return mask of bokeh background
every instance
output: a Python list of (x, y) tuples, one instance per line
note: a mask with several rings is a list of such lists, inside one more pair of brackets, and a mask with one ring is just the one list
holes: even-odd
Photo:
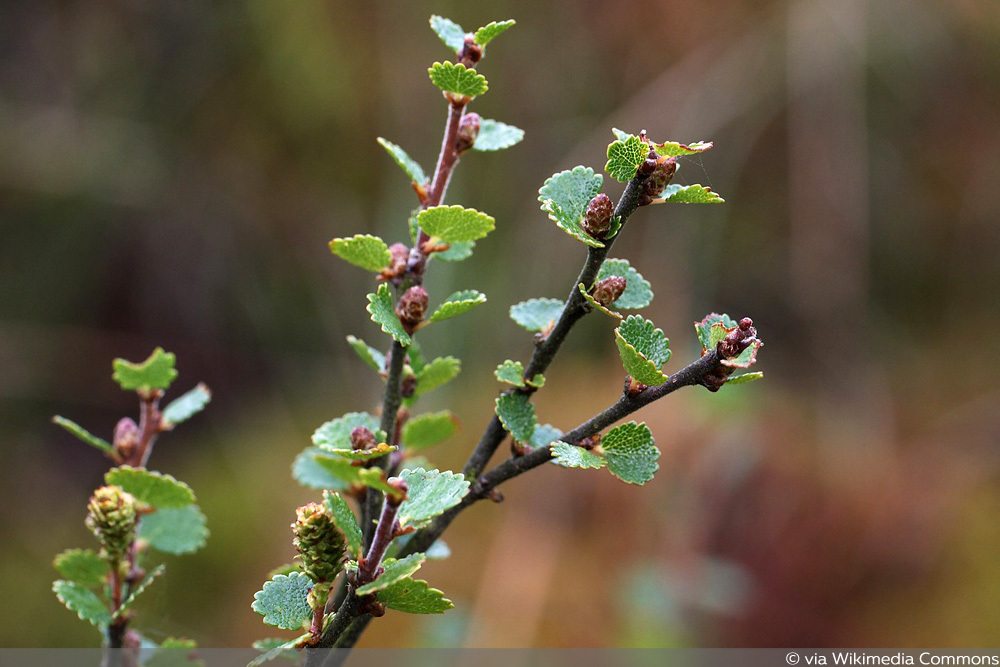
[[(106, 462), (47, 421), (61, 413), (104, 435), (136, 405), (109, 380), (112, 357), (142, 358), (158, 343), (179, 354), (180, 388), (203, 379), (216, 391), (210, 410), (159, 442), (152, 464), (192, 483), (209, 518), (213, 536), (204, 552), (169, 560), (169, 573), (141, 602), (142, 625), (152, 638), (184, 634), (208, 646), (240, 646), (272, 633), (248, 607), (269, 569), (289, 559), (293, 507), (317, 496), (292, 482), (288, 466), (318, 424), (347, 411), (376, 408), (380, 384), (343, 343), (347, 333), (379, 338), (363, 308), (371, 283), (327, 251), (329, 238), (366, 231), (402, 241), (413, 199), (405, 180), (374, 140), (380, 135), (402, 144), (427, 167), (435, 157), (445, 110), (424, 69), (449, 55), (427, 27), (427, 16), (440, 12), (469, 28), (510, 15), (519, 25), (492, 45), (482, 67), (491, 89), (473, 109), (526, 129), (524, 143), (501, 154), (472, 154), (461, 163), (448, 198), (494, 214), (498, 228), (464, 264), (435, 264), (428, 286), (439, 297), (463, 287), (486, 291), (488, 305), (423, 335), (425, 350), (462, 357), (463, 376), (427, 399), (426, 409), (451, 407), (462, 420), (461, 434), (432, 455), (442, 467), (458, 467), (493, 410), (495, 363), (528, 357), (532, 339), (506, 318), (508, 305), (528, 297), (565, 295), (585, 253), (538, 211), (535, 191), (548, 174), (580, 163), (600, 168), (612, 125), (681, 141), (713, 139), (717, 149), (682, 164), (680, 182), (709, 184), (728, 200), (720, 207), (659, 207), (638, 212), (615, 249), (652, 280), (658, 295), (647, 314), (672, 337), (675, 369), (698, 354), (690, 322), (713, 310), (753, 316), (766, 343), (760, 362), (766, 381), (720, 391), (686, 390), (643, 411), (665, 453), (657, 480), (639, 490), (599, 473), (545, 468), (506, 486), (504, 505), (483, 504), (459, 519), (448, 536), (453, 558), (426, 565), (423, 574), (457, 602), (453, 613), (429, 619), (390, 613), (364, 636), (368, 646), (655, 646), (996, 645), (1000, 639), (1000, 412), (996, 349), (1000, 192), (1000, 4), (987, 0), (415, 2), (6, 2), (0, 12), (0, 407), (2, 513), (0, 646), (90, 646), (100, 637), (59, 605), (50, 591), (52, 556), (65, 547), (90, 545), (82, 509)], [(570, 428), (616, 398), (622, 383), (610, 321), (595, 315), (577, 327), (537, 400), (541, 419)]]

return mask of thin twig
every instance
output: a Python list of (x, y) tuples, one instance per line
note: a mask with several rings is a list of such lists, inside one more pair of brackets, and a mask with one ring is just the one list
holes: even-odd
[[(578, 289), (580, 282), (589, 287), (593, 283), (617, 236), (605, 240), (602, 248), (589, 247), (586, 260), (576, 280), (573, 284), (557, 323), (541, 343), (536, 345), (523, 377), (530, 378), (545, 371), (554, 359), (562, 344), (575, 323), (588, 312), (586, 301)], [(469, 479), (478, 477), (507, 435), (498, 417), (493, 415), (479, 442), (463, 468), (463, 472)], [(621, 220), (622, 227), (638, 206), (645, 176), (638, 175), (629, 181), (617, 204), (613, 215)], [(536, 390), (530, 386), (519, 391), (529, 394)]]
[[(624, 394), (620, 399), (600, 413), (564, 435), (559, 439), (570, 444), (576, 444), (653, 402), (683, 387), (701, 384), (706, 375), (714, 371), (718, 365), (718, 357), (714, 350), (670, 376), (663, 384), (647, 388), (635, 395)], [(492, 490), (501, 484), (549, 461), (552, 457), (549, 447), (539, 447), (522, 456), (509, 459), (478, 478), (460, 504), (436, 518), (431, 525), (417, 532), (407, 543), (399, 556), (424, 551), (436, 541), (458, 515), (474, 503), (487, 497)]]

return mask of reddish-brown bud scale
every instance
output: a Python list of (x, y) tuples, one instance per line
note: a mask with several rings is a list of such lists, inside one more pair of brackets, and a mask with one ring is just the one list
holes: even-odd
[(720, 357), (725, 359), (737, 356), (745, 350), (756, 338), (757, 332), (753, 325), (752, 319), (747, 317), (740, 320), (739, 325), (725, 336), (726, 337), (717, 344), (717, 352)]
[(582, 223), (583, 229), (592, 237), (596, 239), (604, 239), (610, 228), (613, 211), (613, 205), (610, 199), (605, 193), (599, 193), (588, 203)]
[(473, 67), (480, 61), (483, 55), (483, 48), (475, 42), (473, 35), (466, 35), (462, 49), (458, 52), (459, 60), (468, 67)]
[(417, 285), (408, 289), (400, 298), (396, 306), (396, 313), (407, 332), (411, 334), (423, 319), (427, 309), (429, 300), (427, 291), (421, 286)]
[(400, 243), (395, 243), (389, 247), (391, 257), (390, 266), (381, 273), (384, 279), (396, 279), (401, 278), (406, 271), (410, 253), (410, 249), (404, 244)]
[(377, 445), (374, 433), (369, 429), (363, 426), (358, 426), (351, 431), (350, 438), (352, 449), (357, 450), (365, 450), (374, 448)]
[(620, 276), (610, 276), (595, 284), (591, 291), (591, 295), (597, 303), (607, 308), (620, 298), (627, 286), (627, 282), (625, 278)]
[(643, 193), (640, 197), (640, 205), (648, 204), (660, 196), (676, 172), (677, 166), (676, 158), (658, 157), (654, 167), (643, 184)]
[(413, 375), (406, 375), (401, 382), (401, 396), (404, 398), (410, 398), (414, 395), (417, 385), (417, 378)]
[(460, 153), (467, 151), (473, 147), (480, 131), (481, 125), (481, 118), (477, 113), (471, 112), (463, 115), (461, 119), (457, 133), (455, 149)]
[(140, 436), (139, 426), (130, 418), (122, 418), (116, 425), (113, 438), (113, 444), (116, 452), (122, 461), (127, 461), (136, 450), (139, 444)]

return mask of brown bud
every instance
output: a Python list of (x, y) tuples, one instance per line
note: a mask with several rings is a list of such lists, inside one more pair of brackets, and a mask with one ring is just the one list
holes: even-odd
[(358, 426), (353, 429), (350, 434), (350, 438), (352, 449), (357, 450), (365, 450), (374, 448), (377, 445), (375, 436), (370, 429), (363, 426)]
[(389, 267), (382, 272), (383, 277), (388, 279), (399, 278), (405, 273), (410, 253), (410, 249), (405, 245), (401, 243), (395, 243), (389, 247), (391, 258)]
[(459, 58), (462, 63), (468, 67), (475, 66), (481, 60), (483, 53), (483, 48), (475, 42), (474, 35), (466, 35), (462, 49), (458, 53)]
[(659, 157), (656, 161), (655, 165), (648, 177), (643, 184), (643, 192), (640, 198), (640, 205), (650, 204), (652, 200), (659, 197), (677, 170), (677, 163), (675, 158), (671, 157)]
[(463, 115), (460, 122), (457, 134), (455, 149), (460, 153), (464, 152), (472, 148), (479, 134), (481, 126), (481, 118), (477, 113), (471, 112)]
[(412, 333), (416, 326), (422, 321), (428, 306), (428, 295), (426, 291), (422, 286), (417, 285), (409, 288), (400, 298), (396, 306), (396, 313), (408, 333)]
[(716, 349), (720, 358), (726, 359), (736, 357), (746, 349), (756, 338), (757, 333), (751, 318), (745, 317), (740, 320), (739, 325), (726, 335), (724, 339), (719, 342)]
[(385, 494), (386, 502), (396, 507), (406, 499), (408, 491), (408, 485), (403, 479), (396, 477), (392, 477), (387, 480), (387, 484), (394, 489), (397, 493)]
[(592, 237), (596, 239), (604, 239), (610, 228), (613, 211), (613, 205), (609, 197), (604, 192), (597, 195), (588, 203), (582, 225), (583, 229)]
[(640, 176), (646, 177), (653, 173), (657, 165), (657, 161), (659, 160), (659, 156), (654, 149), (650, 149), (645, 160), (637, 169), (637, 175)]
[(404, 398), (411, 398), (414, 394), (417, 387), (417, 379), (415, 375), (408, 374), (402, 379), (401, 386), (401, 396)]
[(140, 434), (139, 428), (135, 422), (130, 418), (121, 418), (116, 425), (114, 432), (113, 443), (115, 450), (122, 461), (127, 461), (135, 451), (139, 444)]
[(620, 298), (627, 286), (627, 282), (625, 278), (620, 276), (609, 276), (595, 284), (591, 291), (591, 295), (597, 303), (607, 308)]

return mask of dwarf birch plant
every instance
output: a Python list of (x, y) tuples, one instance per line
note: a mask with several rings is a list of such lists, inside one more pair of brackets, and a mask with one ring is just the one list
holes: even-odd
[[(96, 539), (100, 549), (69, 549), (59, 554), (53, 563), (61, 578), (53, 583), (53, 592), (70, 611), (102, 632), (105, 647), (126, 650), (114, 655), (116, 664), (138, 665), (140, 647), (156, 646), (133, 628), (135, 600), (167, 569), (163, 563), (156, 563), (158, 554), (182, 555), (192, 553), (204, 546), (208, 536), (206, 519), (196, 503), (195, 494), (188, 485), (168, 475), (146, 468), (158, 437), (197, 414), (210, 402), (211, 392), (201, 383), (161, 408), (161, 400), (178, 375), (174, 355), (157, 347), (145, 361), (138, 363), (114, 359), (112, 379), (124, 390), (134, 392), (139, 400), (139, 422), (125, 416), (115, 426), (111, 443), (64, 417), (56, 416), (52, 421), (83, 442), (102, 452), (115, 465), (104, 476), (105, 485), (95, 490), (87, 505), (86, 524)], [(162, 648), (191, 648), (192, 641), (170, 638), (161, 643)]]
[[(640, 408), (682, 387), (699, 385), (716, 392), (726, 384), (757, 380), (759, 373), (732, 374), (753, 364), (761, 344), (751, 320), (712, 313), (694, 325), (703, 350), (701, 357), (671, 375), (663, 370), (672, 355), (668, 338), (654, 323), (637, 313), (653, 300), (652, 286), (627, 259), (608, 257), (614, 243), (639, 208), (669, 203), (718, 204), (724, 200), (707, 186), (671, 184), (680, 158), (712, 149), (712, 142), (679, 143), (616, 130), (607, 151), (604, 173), (625, 186), (616, 203), (605, 191), (605, 175), (590, 166), (576, 166), (550, 176), (537, 191), (541, 212), (585, 251), (584, 265), (564, 300), (544, 296), (513, 305), (509, 312), (514, 322), (535, 335), (529, 361), (498, 360), (495, 376), (501, 385), (492, 416), (462, 471), (440, 471), (426, 462), (425, 451), (455, 434), (455, 419), (449, 411), (420, 413), (420, 397), (457, 377), (462, 363), (453, 357), (425, 358), (418, 340), (441, 322), (470, 312), (487, 298), (473, 288), (446, 295), (431, 295), (423, 282), (434, 261), (467, 261), (498, 224), (492, 216), (465, 205), (445, 203), (448, 183), (461, 158), (512, 147), (523, 139), (523, 131), (502, 121), (482, 118), (469, 107), (490, 88), (479, 67), (493, 40), (513, 26), (513, 20), (493, 22), (470, 33), (448, 19), (433, 15), (429, 24), (454, 57), (428, 67), (429, 82), (442, 91), (447, 113), (441, 149), (433, 172), (428, 172), (398, 144), (388, 138), (377, 138), (415, 193), (418, 207), (408, 221), (408, 240), (392, 244), (365, 233), (330, 241), (331, 253), (373, 275), (376, 284), (366, 306), (385, 343), (348, 336), (349, 346), (385, 382), (380, 411), (349, 413), (321, 425), (292, 467), (299, 483), (322, 492), (321, 500), (298, 509), (293, 531), (299, 561), (282, 568), (256, 593), (252, 606), (268, 624), (299, 633), (293, 637), (261, 641), (262, 660), (293, 649), (353, 647), (370, 621), (390, 611), (421, 614), (442, 613), (454, 606), (444, 593), (418, 576), (424, 561), (449, 552), (439, 539), (454, 518), (481, 499), (500, 500), (499, 485), (549, 461), (566, 468), (603, 469), (625, 483), (641, 485), (653, 480), (661, 458), (649, 427), (635, 421), (620, 422)], [(568, 430), (540, 422), (532, 398), (545, 384), (545, 373), (574, 324), (592, 312), (606, 319), (627, 376), (620, 400), (586, 422)], [(510, 439), (512, 456), (487, 471), (500, 444)], [(325, 654), (307, 651), (307, 662), (322, 664)]]
[[(385, 381), (379, 409), (346, 413), (319, 426), (291, 466), (294, 479), (317, 492), (316, 500), (296, 510), (291, 528), (297, 561), (278, 567), (255, 595), (250, 606), (266, 624), (290, 634), (258, 641), (259, 662), (304, 649), (307, 664), (317, 665), (339, 657), (311, 649), (353, 647), (371, 621), (387, 613), (438, 614), (454, 607), (447, 595), (419, 575), (426, 560), (449, 555), (441, 537), (458, 516), (483, 499), (501, 501), (500, 485), (549, 462), (566, 469), (602, 470), (627, 484), (643, 485), (655, 478), (661, 456), (649, 426), (628, 418), (638, 410), (683, 387), (700, 386), (714, 392), (728, 385), (759, 380), (761, 373), (736, 371), (752, 367), (762, 345), (752, 321), (711, 313), (694, 324), (702, 355), (671, 373), (671, 346), (664, 331), (640, 313), (654, 299), (653, 287), (627, 259), (610, 256), (617, 238), (662, 204), (722, 204), (723, 198), (706, 186), (672, 184), (679, 160), (711, 150), (712, 142), (679, 143), (615, 129), (601, 169), (574, 165), (547, 178), (538, 190), (541, 219), (553, 222), (581, 251), (584, 264), (561, 298), (544, 295), (511, 306), (510, 319), (525, 330), (526, 360), (498, 359), (495, 374), (499, 386), (490, 417), (461, 471), (442, 471), (427, 462), (426, 453), (456, 433), (456, 420), (449, 411), (420, 412), (421, 398), (458, 377), (462, 362), (451, 356), (427, 358), (419, 340), (487, 301), (475, 288), (433, 295), (423, 286), (426, 273), (438, 262), (467, 261), (498, 224), (492, 215), (462, 204), (446, 203), (448, 184), (461, 159), (490, 159), (486, 153), (514, 147), (525, 133), (504, 121), (482, 118), (469, 107), (490, 88), (480, 66), (485, 55), (516, 22), (496, 20), (470, 33), (448, 19), (433, 15), (429, 23), (451, 56), (427, 68), (429, 83), (440, 90), (447, 110), (441, 150), (430, 172), (391, 138), (376, 138), (416, 196), (416, 210), (400, 226), (401, 242), (390, 243), (368, 233), (332, 239), (332, 254), (368, 273), (374, 284), (365, 306), (374, 325), (367, 340), (351, 335), (346, 340), (361, 362)], [(574, 325), (593, 313), (620, 356), (625, 375), (622, 393), (613, 404), (579, 425), (566, 428), (540, 419), (532, 399), (547, 386), (545, 374)], [(191, 512), (193, 497), (176, 481), (144, 470), (146, 455), (126, 458), (118, 447), (63, 424), (123, 465), (108, 475), (116, 495), (94, 499), (118, 527), (132, 520), (120, 517), (122, 498), (129, 497), (143, 518), (141, 531), (161, 512)], [(138, 371), (121, 374), (122, 387), (139, 390), (145, 408), (166, 385), (166, 364), (158, 352)], [(131, 533), (99, 535), (105, 552), (88, 557), (91, 568), (121, 572)], [(103, 627), (115, 627), (122, 603), (105, 604), (91, 591), (83, 616)], [(143, 495), (155, 488), (172, 499), (168, 508)], [(502, 443), (510, 440), (510, 455), (489, 468)], [(104, 570), (89, 580), (96, 587), (108, 579)], [(157, 419), (170, 425), (171, 404)], [(201, 407), (196, 398), (184, 399), (184, 405)], [(67, 604), (77, 612), (83, 605), (71, 600)], [(134, 575), (127, 585), (142, 586)]]

